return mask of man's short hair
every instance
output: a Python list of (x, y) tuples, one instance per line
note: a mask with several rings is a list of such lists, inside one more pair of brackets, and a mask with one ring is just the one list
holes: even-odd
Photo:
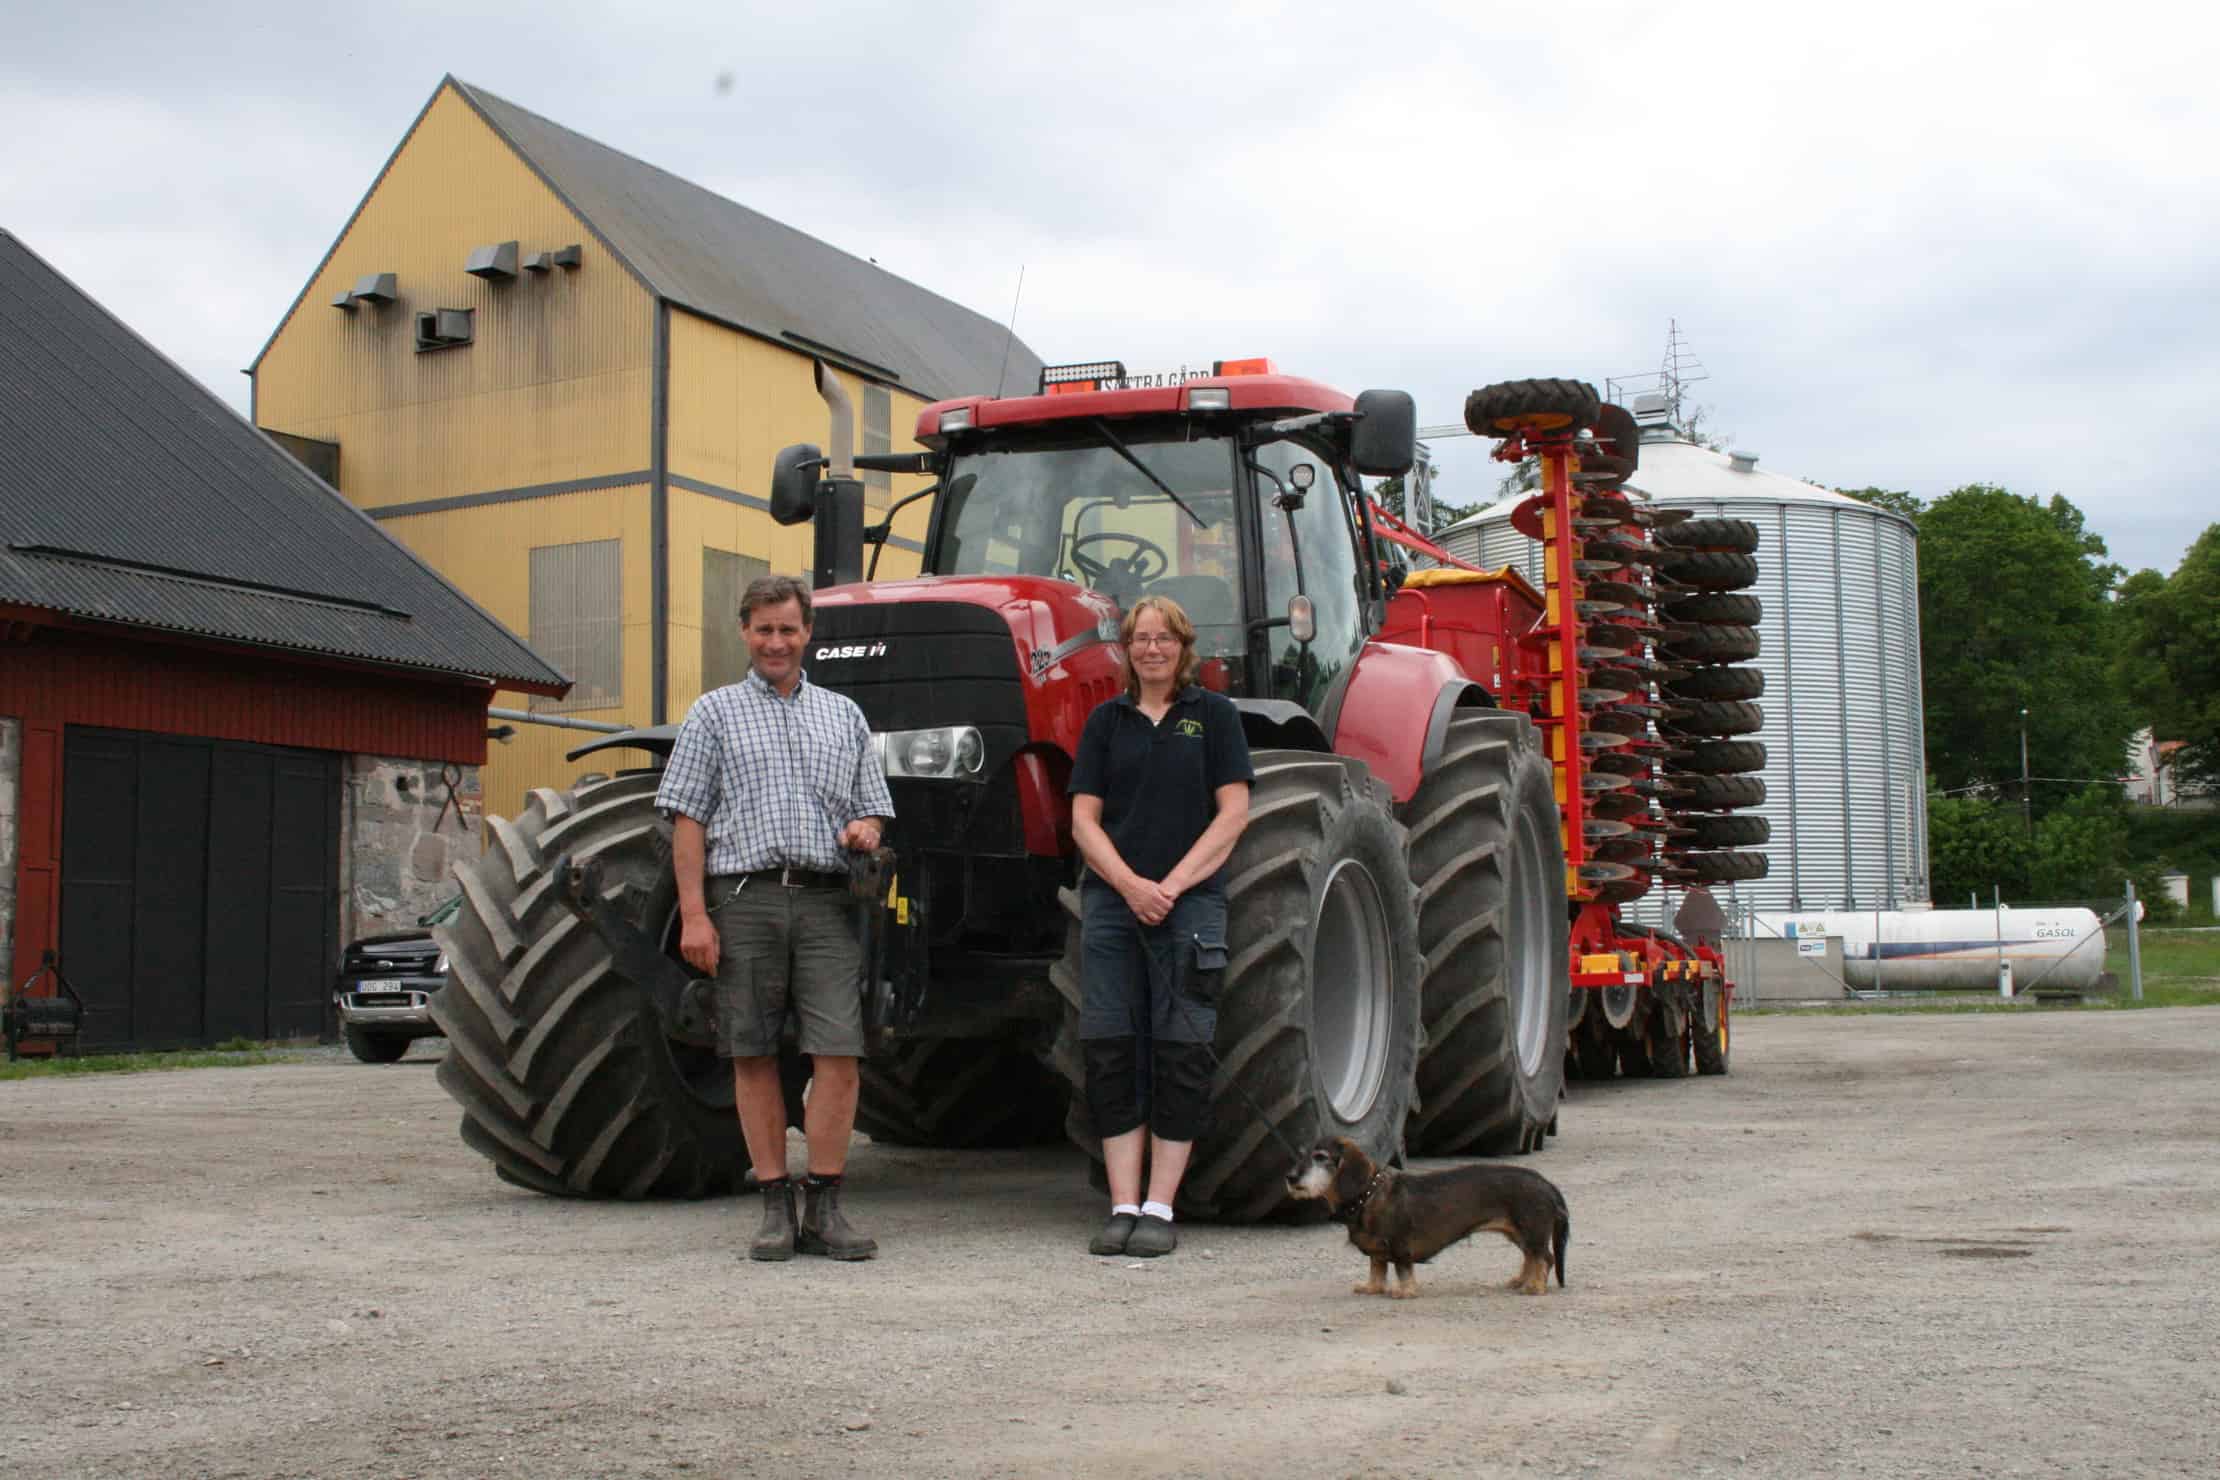
[(773, 574), (756, 578), (749, 583), (741, 599), (739, 611), (739, 624), (746, 628), (755, 609), (782, 604), (789, 600), (798, 600), (803, 626), (812, 626), (812, 601), (809, 587), (796, 576)]

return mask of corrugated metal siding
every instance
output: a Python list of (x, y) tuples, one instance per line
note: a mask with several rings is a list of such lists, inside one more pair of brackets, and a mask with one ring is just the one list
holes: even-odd
[[(1769, 746), (1768, 804), (1757, 810), (1773, 822), (1772, 872), (1766, 880), (1732, 886), (1733, 898), (1763, 909), (1872, 908), (1926, 901), (1928, 872), (1915, 540), (1905, 524), (1874, 509), (1770, 500), (1662, 500), (1704, 515), (1750, 519), (1760, 528), (1761, 655), (1757, 663), (1768, 679), (1762, 740)], [(1488, 567), (1508, 563), (1539, 580), (1540, 548), (1509, 526), (1507, 509), (1451, 532), (1444, 545), (1453, 553)], [(1658, 890), (1629, 912), (1639, 919), (1662, 923), (1678, 907), (1678, 895)]]
[[(257, 366), (257, 416), (263, 426), (340, 443), (344, 494), (364, 508), (569, 480), (648, 466), (653, 297), (450, 86), (433, 101)], [(462, 271), (472, 247), (517, 239), (523, 256), (581, 242), (582, 266), (487, 283)], [(414, 348), (413, 313), (438, 307), (474, 309), (474, 343), (420, 354)], [(341, 312), (328, 303), (374, 270), (398, 273), (399, 302)]]
[(421, 682), (321, 668), (308, 664), (202, 652), (178, 644), (118, 642), (86, 634), (46, 631), (23, 643), (0, 646), (0, 713), (74, 724), (476, 765), (484, 758), (487, 689), (470, 684)]

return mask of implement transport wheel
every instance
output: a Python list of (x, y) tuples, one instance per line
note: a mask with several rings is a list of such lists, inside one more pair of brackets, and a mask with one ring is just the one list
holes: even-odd
[(1682, 1078), (1690, 1074), (1689, 1021), (1691, 1015), (1677, 987), (1668, 985), (1655, 991), (1645, 992), (1644, 1010), (1629, 1032), (1643, 1040), (1642, 1054), (1650, 1076), (1658, 1078)]
[(1670, 808), (1694, 810), (1722, 810), (1763, 805), (1767, 796), (1766, 784), (1761, 777), (1753, 775), (1684, 775), (1670, 778), (1665, 805)]
[[(1182, 1216), (1239, 1224), (1294, 1210), (1285, 1192), (1291, 1157), (1272, 1129), (1300, 1154), (1324, 1137), (1348, 1136), (1379, 1164), (1400, 1159), (1418, 1052), (1421, 959), (1415, 896), (1389, 800), (1362, 763), (1318, 752), (1259, 749), (1247, 827), (1226, 867), (1228, 964), (1220, 987), (1212, 1103), (1204, 1132), (1195, 1145), (1177, 1205)], [(1050, 1060), (1072, 1086), (1069, 1133), (1099, 1164), (1100, 1146), (1087, 1119), (1078, 1031), (1080, 938), (1077, 891), (1066, 890), (1067, 947), (1051, 974), (1066, 1011)]]
[(1763, 604), (1759, 597), (1739, 592), (1701, 592), (1665, 598), (1661, 606), (1668, 621), (1684, 623), (1718, 623), (1754, 626), (1762, 619)]
[(1066, 1084), (1032, 1052), (1012, 1040), (976, 1038), (914, 1038), (875, 1050), (862, 1063), (856, 1126), (878, 1143), (918, 1147), (961, 1148), (1013, 1147), (1055, 1142), (1063, 1135), (1068, 1095)]
[(1763, 728), (1764, 709), (1754, 701), (1694, 701), (1676, 705), (1660, 727), (1664, 733), (1697, 736), (1724, 737), (1756, 733)]
[(1657, 544), (1676, 549), (1701, 549), (1750, 553), (1757, 551), (1760, 537), (1759, 527), (1750, 520), (1718, 517), (1695, 517), (1657, 530), (1654, 537)]
[(1659, 570), (1670, 580), (1685, 586), (1707, 591), (1738, 591), (1756, 584), (1758, 577), (1758, 564), (1754, 556), (1736, 552), (1701, 550), (1673, 550), (1662, 553), (1657, 563)]
[(1562, 843), (1550, 769), (1527, 715), (1469, 710), (1451, 719), (1439, 759), (1401, 812), (1410, 837), (1410, 873), (1419, 890), (1419, 934), (1426, 964), (1423, 999), (1426, 1045), (1418, 1067), (1417, 1104), (1408, 1132), (1413, 1151), (1424, 1154), (1510, 1154), (1539, 1149), (1562, 1093), (1569, 966)]
[(1762, 669), (1748, 667), (1716, 667), (1699, 669), (1681, 677), (1667, 680), (1662, 687), (1671, 700), (1747, 700), (1762, 697), (1765, 692), (1765, 675)]
[(1771, 841), (1770, 821), (1763, 816), (1742, 814), (1694, 814), (1685, 819), (1685, 825), (1692, 830), (1684, 845), (1690, 849), (1731, 849), (1762, 845)]
[(491, 1160), (502, 1179), (547, 1194), (586, 1197), (695, 1197), (732, 1191), (749, 1162), (735, 1113), (730, 1066), (712, 1052), (666, 1039), (648, 993), (617, 972), (594, 930), (556, 901), (552, 866), (559, 857), (602, 861), (605, 887), (620, 887), (631, 921), (676, 946), (676, 890), (669, 862), (668, 827), (652, 807), (659, 773), (646, 770), (581, 785), (570, 793), (536, 788), (517, 821), (488, 817), (493, 846), (455, 870), (464, 896), (457, 916), (434, 932), (452, 962), (453, 978), (433, 999), (433, 1014), (449, 1040), (438, 1081), (463, 1107), (462, 1139)]
[[(1740, 739), (1697, 740), (1672, 755), (1669, 763), (1678, 770), (1693, 775), (1724, 775), (1762, 772), (1767, 762), (1767, 749), (1764, 742)], [(1676, 786), (1685, 785), (1683, 780), (1676, 778), (1669, 784)]]
[(1755, 658), (1760, 653), (1761, 639), (1756, 629), (1748, 626), (1724, 624), (1700, 624), (1669, 628), (1661, 644), (1663, 656), (1670, 661), (1689, 663), (1731, 663)]
[(1470, 393), (1465, 406), (1465, 424), (1475, 435), (1505, 439), (1515, 432), (1571, 432), (1596, 424), (1602, 404), (1596, 389), (1586, 382), (1558, 379), (1537, 379), (1495, 383)]
[(1769, 862), (1767, 855), (1752, 851), (1733, 851), (1693, 852), (1685, 854), (1680, 861), (1695, 882), (1708, 883), (1754, 880), (1767, 877)]
[(1698, 1074), (1707, 1076), (1724, 1075), (1730, 1072), (1731, 1024), (1724, 986), (1718, 978), (1710, 978), (1702, 982), (1699, 991), (1699, 1008), (1691, 1027), (1695, 1064)]

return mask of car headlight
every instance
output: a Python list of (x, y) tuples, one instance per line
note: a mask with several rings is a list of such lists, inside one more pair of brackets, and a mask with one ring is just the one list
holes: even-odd
[(437, 957), (433, 967), (433, 975), (445, 976), (450, 968), (450, 963), (448, 953), (442, 952)]
[(985, 751), (983, 736), (974, 726), (948, 726), (886, 733), (874, 736), (874, 745), (887, 776), (982, 781)]

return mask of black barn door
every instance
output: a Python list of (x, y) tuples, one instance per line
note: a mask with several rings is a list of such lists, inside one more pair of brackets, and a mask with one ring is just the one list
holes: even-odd
[(335, 955), (339, 758), (333, 754), (212, 740), (71, 727), (65, 737), (61, 949), (70, 981), (87, 1000), (86, 1046), (173, 1048), (243, 1037), (258, 1039), (317, 1034)]

